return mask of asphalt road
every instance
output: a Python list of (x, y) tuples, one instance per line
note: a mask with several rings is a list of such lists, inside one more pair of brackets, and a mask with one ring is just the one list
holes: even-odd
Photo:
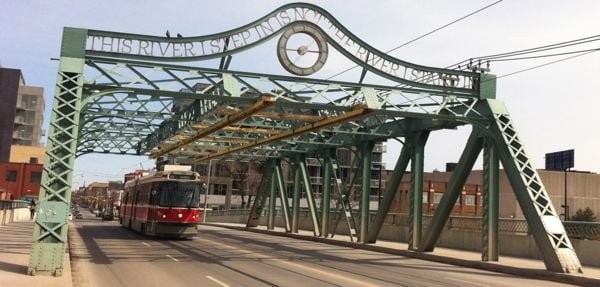
[(278, 237), (207, 226), (201, 226), (197, 236), (190, 240), (169, 240), (146, 237), (121, 227), (116, 221), (104, 222), (84, 211), (84, 219), (73, 220), (75, 227), (70, 230), (70, 248), (74, 286), (215, 286), (219, 287), (230, 286), (471, 286), (475, 287), (494, 286), (567, 286), (559, 283), (516, 277), (503, 274), (354, 249), (282, 237)]

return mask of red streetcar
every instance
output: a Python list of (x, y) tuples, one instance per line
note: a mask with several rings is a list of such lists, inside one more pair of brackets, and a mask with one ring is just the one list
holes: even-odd
[(120, 223), (124, 226), (147, 235), (163, 237), (189, 238), (196, 235), (200, 216), (200, 211), (199, 207), (202, 184), (197, 173), (185, 170), (170, 170), (166, 171), (158, 171), (152, 174), (126, 181), (120, 208)]

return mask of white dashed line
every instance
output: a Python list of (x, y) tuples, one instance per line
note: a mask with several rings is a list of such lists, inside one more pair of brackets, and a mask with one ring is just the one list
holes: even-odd
[(230, 286), (210, 276), (206, 276), (206, 278), (215, 282), (219, 284), (224, 287), (228, 287)]
[(167, 254), (166, 253), (166, 257), (170, 258), (171, 259), (176, 262), (179, 262), (179, 260)]
[(151, 247), (151, 245), (145, 242), (142, 242), (142, 244), (148, 247)]

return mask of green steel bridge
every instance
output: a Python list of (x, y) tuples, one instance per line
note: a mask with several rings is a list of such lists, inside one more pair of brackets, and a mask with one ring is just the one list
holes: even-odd
[[(197, 162), (218, 159), (242, 161), (264, 160), (262, 181), (246, 226), (255, 227), (264, 208), (269, 209), (268, 228), (273, 229), (276, 201), (279, 197), (287, 232), (298, 232), (300, 193), (305, 192), (316, 236), (327, 236), (333, 232), (330, 204), (317, 206), (310, 182), (306, 162), (307, 157), (319, 157), (324, 168), (323, 203), (335, 200), (341, 211), (341, 221), (351, 229), (351, 239), (366, 244), (375, 242), (398, 186), (410, 163), (412, 189), (409, 215), (410, 249), (422, 252), (432, 251), (479, 153), (484, 152), (484, 201), (482, 261), (498, 261), (498, 184), (499, 162), (503, 165), (548, 270), (559, 272), (581, 272), (581, 265), (549, 196), (524, 149), (510, 114), (502, 102), (496, 98), (496, 77), (480, 70), (445, 69), (414, 64), (390, 56), (372, 47), (350, 32), (328, 12), (311, 4), (292, 2), (247, 25), (217, 34), (194, 37), (165, 37), (75, 28), (64, 28), (59, 68), (48, 139), (29, 273), (62, 275), (63, 256), (67, 243), (68, 215), (74, 159), (90, 152), (190, 159)], [(446, 191), (427, 229), (423, 229), (422, 201), (424, 148), (430, 132), (470, 125), (472, 130)], [(373, 221), (369, 221), (369, 197), (371, 154), (374, 144), (392, 138), (403, 138), (403, 146), (385, 195)], [(269, 74), (229, 69), (233, 58), (243, 58), (250, 49), (266, 44), (270, 40), (276, 41), (276, 54), (283, 73)], [(325, 66), (332, 51), (361, 67), (360, 77), (353, 81), (336, 81), (310, 76)], [(339, 147), (352, 148), (358, 155), (351, 166), (357, 176), (342, 178), (334, 150)], [(352, 184), (360, 186), (359, 214), (355, 219), (348, 200)], [(282, 161), (289, 162), (294, 191), (291, 202), (287, 198)], [(178, 105), (185, 99), (190, 105)]]

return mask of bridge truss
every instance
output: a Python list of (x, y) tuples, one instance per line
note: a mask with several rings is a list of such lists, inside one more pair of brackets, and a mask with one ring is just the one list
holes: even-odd
[[(246, 226), (256, 227), (265, 206), (269, 213), (267, 228), (274, 228), (276, 201), (278, 197), (287, 232), (298, 232), (298, 215), (302, 191), (306, 194), (315, 236), (327, 236), (335, 231), (334, 222), (343, 221), (351, 231), (351, 239), (367, 244), (375, 242), (404, 173), (411, 163), (410, 230), (409, 249), (428, 253), (433, 250), (445, 223), (479, 154), (484, 151), (484, 183), (482, 260), (498, 260), (498, 184), (499, 162), (503, 165), (548, 269), (557, 272), (581, 271), (581, 266), (562, 224), (538, 175), (526, 154), (510, 115), (500, 100), (495, 99), (495, 76), (490, 74), (421, 66), (390, 57), (365, 43), (345, 28), (328, 12), (314, 5), (295, 3), (280, 7), (264, 17), (245, 26), (222, 33), (200, 37), (172, 38), (65, 27), (48, 139), (29, 273), (61, 275), (67, 239), (67, 221), (74, 159), (89, 152), (205, 160), (263, 161), (263, 178)], [(438, 130), (455, 128), (462, 125), (472, 125), (471, 134), (430, 226), (425, 231), (422, 224), (423, 168), (424, 150), (429, 134)], [(374, 144), (392, 138), (403, 138), (403, 147), (377, 214), (369, 221), (371, 155)], [(231, 58), (278, 36), (279, 61), (293, 76), (230, 70)], [(325, 64), (329, 47), (362, 67), (361, 79), (351, 82), (309, 77)], [(309, 35), (318, 45), (317, 60), (312, 66), (299, 67), (285, 55), (287, 40), (295, 34)], [(331, 203), (318, 205), (311, 187), (306, 161), (306, 157), (319, 158), (325, 172), (321, 202), (335, 201), (343, 218), (330, 218)], [(349, 148), (358, 153), (353, 164), (354, 175), (343, 177), (336, 157), (335, 148)], [(355, 219), (349, 199), (351, 185), (359, 185), (359, 216)], [(293, 199), (288, 200), (285, 170), (293, 180)], [(296, 49), (299, 55), (309, 52), (306, 45)], [(282, 169), (282, 161), (288, 162), (289, 169)], [(190, 104), (180, 105), (185, 98)], [(216, 60), (219, 67), (210, 66)]]

